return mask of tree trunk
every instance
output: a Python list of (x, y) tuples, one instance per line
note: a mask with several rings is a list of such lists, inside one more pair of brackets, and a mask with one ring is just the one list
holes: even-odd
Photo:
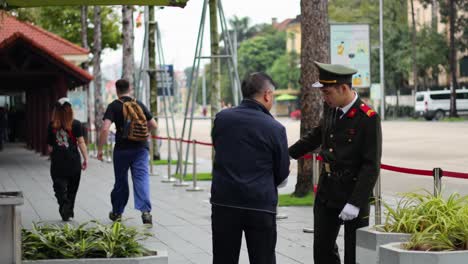
[[(302, 112), (300, 135), (303, 136), (312, 128), (318, 125), (322, 114), (323, 107), (323, 103), (319, 89), (311, 88), (311, 84), (317, 81), (319, 76), (318, 70), (313, 62), (316, 61), (329, 63), (329, 35), (328, 12), (328, 0), (317, 0), (313, 1), (307, 0), (301, 0), (301, 28), (302, 32), (301, 47), (301, 76), (300, 80), (301, 86), (301, 114)], [(297, 183), (295, 187), (294, 195), (300, 197), (304, 196), (312, 190), (312, 160), (306, 160), (300, 159), (298, 162), (298, 172)]]
[(418, 83), (417, 66), (416, 55), (417, 57), (416, 50), (417, 46), (416, 37), (416, 24), (415, 19), (414, 4), (414, 0), (410, 1), (411, 6), (412, 26), (412, 61), (413, 81), (413, 88), (415, 92), (418, 90)]
[[(220, 108), (221, 95), (220, 94), (220, 58), (211, 58), (211, 79), (210, 98), (211, 112), (212, 122), (215, 115), (219, 112)], [(209, 0), (210, 28), (211, 50), (211, 56), (219, 56), (219, 45), (217, 13), (218, 0)]]
[(102, 48), (101, 20), (101, 6), (94, 6), (94, 24), (93, 47), (93, 69), (94, 81), (95, 113), (95, 117), (96, 141), (98, 144), (99, 132), (102, 126), (102, 119), (105, 111), (102, 93), (102, 80), (100, 64)]
[(458, 87), (456, 75), (456, 57), (455, 34), (455, 27), (456, 15), (455, 0), (449, 0), (449, 9), (450, 31), (450, 62), (451, 84), (451, 89), (450, 108), (450, 112), (449, 117), (458, 117), (456, 105), (456, 90)]
[[(90, 132), (91, 125), (94, 120), (92, 119), (93, 113), (92, 109), (93, 109), (91, 98), (91, 92), (88, 84), (83, 87), (86, 91), (87, 95), (87, 122), (86, 127), (87, 125), (86, 137), (85, 137), (87, 144), (89, 144), (91, 139), (90, 135), (93, 135)], [(87, 32), (88, 28), (87, 24), (88, 14), (88, 6), (81, 6), (81, 43), (83, 48), (88, 49), (89, 49), (88, 40), (88, 36)], [(84, 70), (88, 71), (88, 61), (85, 61), (81, 66)]]
[(122, 77), (127, 80), (128, 80), (131, 85), (134, 85), (134, 80), (133, 76), (134, 72), (134, 42), (133, 19), (133, 6), (127, 5), (122, 5), (122, 32), (123, 54)]
[[(156, 45), (155, 39), (156, 31), (155, 10), (155, 6), (149, 6), (149, 12), (148, 45), (149, 67), (151, 70), (149, 75), (150, 95), (150, 108), (154, 116), (156, 121), (158, 121), (157, 115), (158, 115), (157, 89), (156, 68)], [(152, 140), (152, 145), (153, 155), (152, 160), (160, 160), (160, 155), (156, 138)], [(154, 137), (158, 136), (158, 130), (152, 130), (152, 136)]]

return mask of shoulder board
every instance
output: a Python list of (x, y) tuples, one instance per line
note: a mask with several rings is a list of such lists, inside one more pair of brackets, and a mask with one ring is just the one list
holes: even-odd
[(369, 117), (371, 117), (377, 114), (376, 113), (372, 108), (371, 108), (367, 105), (363, 103), (361, 103), (359, 108)]

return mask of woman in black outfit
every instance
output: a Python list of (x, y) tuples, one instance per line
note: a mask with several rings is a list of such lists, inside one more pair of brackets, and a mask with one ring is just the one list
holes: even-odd
[[(73, 118), (73, 111), (68, 98), (60, 98), (56, 104), (52, 118), (50, 125), (49, 123), (47, 142), (49, 146), (49, 150), (51, 159), (51, 166), (50, 170), (53, 183), (53, 187), (59, 206), (59, 212), (63, 221), (68, 221), (74, 217), (74, 204), (79, 185), (81, 174), (81, 170), (87, 169), (87, 162), (88, 158), (86, 146), (83, 136), (83, 129), (81, 123)], [(82, 163), (78, 149), (79, 148), (84, 161)]]

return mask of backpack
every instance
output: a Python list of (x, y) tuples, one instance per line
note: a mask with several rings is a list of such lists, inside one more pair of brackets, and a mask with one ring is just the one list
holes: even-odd
[(119, 100), (123, 105), (123, 113), (124, 121), (122, 134), (122, 138), (133, 141), (146, 141), (149, 135), (146, 117), (142, 109), (137, 102), (135, 98), (130, 101), (125, 102), (119, 99)]

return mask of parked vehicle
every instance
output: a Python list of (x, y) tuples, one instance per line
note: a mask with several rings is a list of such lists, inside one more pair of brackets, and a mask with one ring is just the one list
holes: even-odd
[[(416, 117), (423, 117), (427, 120), (439, 120), (449, 114), (450, 108), (450, 90), (441, 90), (439, 91), (426, 91), (416, 92), (415, 97), (415, 105), (414, 112)], [(457, 89), (456, 92), (457, 95), (456, 100), (456, 106), (458, 114), (468, 114), (468, 89)]]

